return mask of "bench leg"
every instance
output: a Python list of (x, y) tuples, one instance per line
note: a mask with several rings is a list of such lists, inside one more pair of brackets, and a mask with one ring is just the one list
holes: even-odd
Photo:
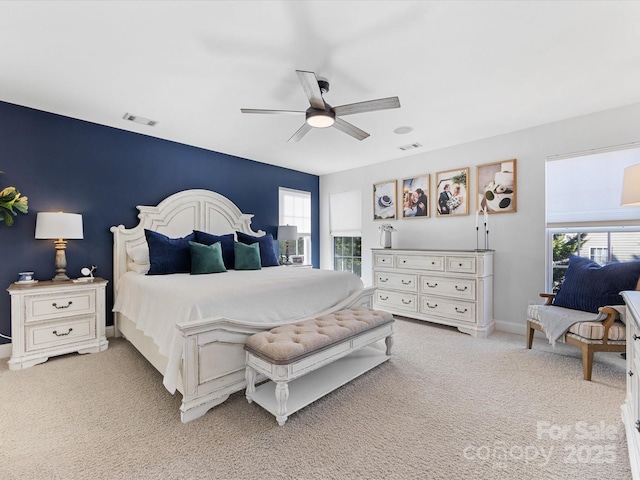
[(276, 382), (275, 393), (277, 404), (277, 412), (276, 419), (279, 425), (282, 426), (284, 425), (288, 417), (286, 408), (286, 404), (289, 395), (288, 384), (287, 382)]
[(246, 367), (245, 373), (246, 385), (246, 396), (248, 403), (252, 404), (253, 400), (249, 396), (255, 392), (255, 386), (256, 372), (250, 367)]
[(386, 350), (386, 354), (387, 356), (391, 356), (391, 349), (393, 345), (394, 341), (393, 339), (393, 335), (389, 335), (389, 336), (385, 338)]

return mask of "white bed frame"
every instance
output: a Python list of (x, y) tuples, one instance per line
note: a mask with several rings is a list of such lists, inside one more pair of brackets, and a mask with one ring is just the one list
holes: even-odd
[[(303, 317), (285, 322), (261, 323), (242, 322), (219, 317), (175, 325), (182, 339), (183, 356), (178, 383), (178, 389), (183, 397), (180, 409), (182, 422), (186, 423), (203, 415), (210, 409), (223, 402), (233, 393), (245, 389), (245, 352), (243, 348), (246, 340), (250, 335), (286, 323), (292, 323), (310, 316)], [(263, 236), (265, 231), (253, 231), (250, 226), (253, 215), (243, 214), (235, 204), (220, 194), (208, 190), (197, 189), (182, 191), (166, 198), (156, 206), (138, 206), (140, 223), (129, 230), (122, 225), (111, 227), (114, 241), (113, 260), (114, 270), (113, 283), (116, 296), (120, 277), (129, 270), (130, 259), (126, 250), (146, 243), (144, 229), (153, 230), (171, 237), (182, 237), (196, 229), (219, 235), (239, 231), (256, 236)], [(114, 312), (114, 330), (116, 336), (124, 336), (164, 376), (169, 359), (159, 353), (158, 345), (136, 328), (134, 321), (121, 314)], [(366, 288), (356, 292), (326, 311), (318, 312), (313, 317), (359, 305), (371, 307), (374, 288)]]

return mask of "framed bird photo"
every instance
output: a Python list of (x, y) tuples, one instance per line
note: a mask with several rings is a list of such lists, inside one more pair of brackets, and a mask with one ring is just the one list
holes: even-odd
[(440, 172), (436, 174), (436, 207), (437, 216), (456, 216), (469, 214), (468, 182), (469, 174), (469, 167)]

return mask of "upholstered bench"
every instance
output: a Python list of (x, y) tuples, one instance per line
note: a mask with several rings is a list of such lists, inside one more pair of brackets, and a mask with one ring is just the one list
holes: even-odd
[[(362, 307), (354, 307), (349, 309), (283, 326), (252, 335), (246, 342), (246, 397), (249, 403), (255, 402), (274, 415), (279, 425), (284, 425), (288, 416), (390, 358), (391, 352), (394, 319), (390, 313)], [(256, 373), (262, 374), (272, 381), (256, 386)], [(368, 346), (385, 338), (386, 351)]]

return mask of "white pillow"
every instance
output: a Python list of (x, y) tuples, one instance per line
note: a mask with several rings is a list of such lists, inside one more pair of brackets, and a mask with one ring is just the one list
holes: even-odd
[(148, 265), (150, 264), (148, 243), (144, 243), (133, 247), (127, 247), (127, 254), (131, 260), (137, 264), (142, 265)]
[(150, 267), (150, 264), (140, 264), (133, 262), (128, 262), (127, 265), (128, 270), (137, 273), (141, 274), (145, 274), (149, 271)]

